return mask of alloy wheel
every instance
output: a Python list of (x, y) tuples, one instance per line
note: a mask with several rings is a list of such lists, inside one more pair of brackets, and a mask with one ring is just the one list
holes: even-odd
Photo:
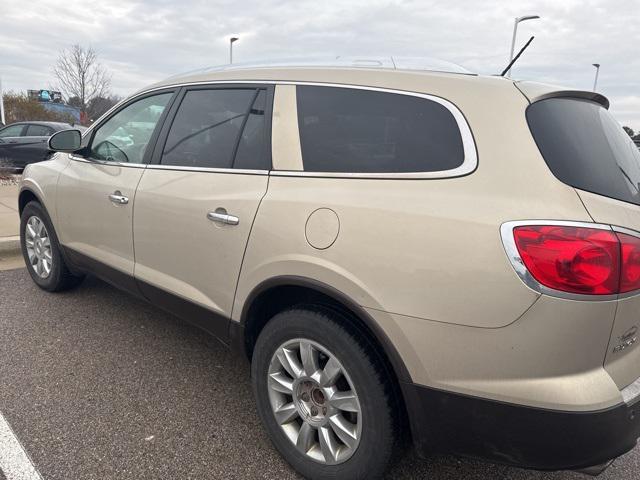
[(40, 278), (45, 279), (50, 275), (53, 261), (50, 237), (43, 221), (38, 216), (31, 216), (27, 221), (24, 232), (26, 249), (29, 262), (32, 268)]
[(355, 453), (360, 441), (362, 429), (361, 408), (359, 398), (347, 371), (339, 360), (326, 347), (307, 339), (295, 339), (283, 343), (273, 354), (269, 367), (267, 383), (270, 403), (276, 420), (285, 434), (300, 453), (322, 464), (335, 465), (345, 462)]

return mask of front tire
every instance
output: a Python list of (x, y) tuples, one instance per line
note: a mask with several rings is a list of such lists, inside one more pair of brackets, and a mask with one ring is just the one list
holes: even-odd
[(21, 247), (27, 269), (34, 282), (41, 288), (47, 291), (53, 292), (66, 290), (74, 287), (82, 281), (83, 277), (73, 275), (65, 263), (61, 251), (59, 242), (48, 214), (39, 202), (31, 201), (24, 208), (21, 215), (20, 233)]
[(342, 318), (338, 315), (309, 307), (289, 310), (279, 313), (266, 324), (257, 341), (252, 358), (252, 380), (259, 414), (276, 448), (296, 470), (309, 479), (374, 479), (382, 477), (390, 461), (396, 441), (393, 394), (383, 369), (365, 344), (340, 324)]

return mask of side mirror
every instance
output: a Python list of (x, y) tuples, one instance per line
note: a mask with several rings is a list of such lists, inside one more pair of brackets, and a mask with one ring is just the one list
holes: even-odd
[(66, 152), (73, 152), (80, 149), (82, 139), (80, 130), (66, 130), (60, 131), (51, 136), (48, 141), (48, 148), (53, 151)]

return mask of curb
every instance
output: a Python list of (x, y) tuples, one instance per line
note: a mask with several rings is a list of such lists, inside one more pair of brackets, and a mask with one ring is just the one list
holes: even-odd
[(20, 236), (11, 236), (9, 237), (0, 237), (0, 254), (4, 254), (15, 255), (19, 254), (21, 251), (20, 240)]

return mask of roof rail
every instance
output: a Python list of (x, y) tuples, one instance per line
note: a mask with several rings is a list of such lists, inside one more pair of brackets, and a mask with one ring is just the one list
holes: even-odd
[(313, 57), (276, 59), (267, 61), (240, 63), (214, 66), (183, 73), (169, 78), (187, 75), (202, 74), (235, 70), (267, 68), (323, 67), (388, 69), (399, 70), (416, 70), (473, 75), (475, 74), (461, 66), (454, 63), (438, 59), (426, 57), (370, 57), (337, 56), (333, 57)]

